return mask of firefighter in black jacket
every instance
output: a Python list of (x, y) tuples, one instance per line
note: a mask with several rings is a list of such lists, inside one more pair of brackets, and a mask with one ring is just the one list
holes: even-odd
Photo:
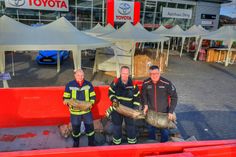
[[(72, 98), (77, 100), (89, 102), (92, 104), (96, 103), (95, 102), (96, 96), (94, 89), (94, 88), (90, 82), (84, 79), (84, 74), (83, 70), (79, 69), (77, 70), (76, 70), (74, 75), (75, 79), (76, 80), (71, 81), (67, 84), (64, 92), (63, 99), (68, 99)], [(73, 147), (79, 147), (80, 135), (81, 135), (80, 131), (81, 123), (82, 120), (84, 122), (86, 135), (88, 136), (88, 145), (90, 146), (94, 146), (94, 128), (91, 110), (90, 109), (86, 111), (82, 111), (75, 109), (71, 106), (67, 105), (69, 106), (71, 125), (72, 123), (72, 135), (74, 142)], [(65, 102), (64, 100), (64, 104), (68, 104)]]
[[(129, 76), (129, 67), (125, 66), (122, 66), (120, 70), (120, 75), (121, 77), (117, 79), (117, 77), (111, 84), (109, 90), (109, 97), (110, 99), (113, 103), (113, 105), (117, 103), (117, 101), (121, 104), (134, 109), (138, 109), (140, 105), (140, 93), (138, 88), (137, 85), (134, 85), (132, 80)], [(122, 115), (115, 111), (113, 111), (111, 115), (113, 126), (113, 144), (116, 145), (121, 144), (122, 134), (122, 126), (123, 118), (125, 121), (127, 137), (127, 140), (129, 144), (133, 144), (137, 143), (136, 134), (135, 122), (134, 119), (122, 116)]]
[[(171, 121), (174, 118), (173, 113), (177, 104), (177, 94), (176, 90), (174, 86), (171, 82), (164, 78), (160, 76), (159, 66), (152, 65), (149, 69), (150, 78), (144, 80), (142, 88), (142, 102), (144, 106), (144, 113), (146, 114), (148, 111), (148, 109), (151, 109), (157, 112), (168, 113), (168, 117)], [(169, 137), (169, 130), (167, 129), (162, 129), (160, 130), (161, 134), (161, 142), (165, 142), (168, 141)], [(157, 140), (156, 139), (156, 128), (152, 126), (148, 126), (149, 135), (149, 139)]]

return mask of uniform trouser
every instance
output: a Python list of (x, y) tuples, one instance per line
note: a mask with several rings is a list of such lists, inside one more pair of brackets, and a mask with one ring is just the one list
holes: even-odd
[(93, 124), (92, 113), (90, 112), (82, 115), (75, 115), (71, 114), (70, 119), (71, 119), (72, 129), (72, 136), (75, 142), (78, 142), (81, 134), (80, 132), (81, 122), (83, 120), (85, 126), (85, 130), (86, 134), (88, 137), (88, 145), (94, 145), (94, 126)]
[[(149, 125), (148, 126), (148, 138), (154, 140), (156, 140), (156, 132), (158, 129), (156, 127)], [(169, 138), (169, 130), (167, 129), (160, 129), (161, 137), (161, 141), (159, 142), (167, 142)]]
[(122, 134), (122, 126), (123, 118), (125, 121), (126, 130), (127, 136), (127, 140), (129, 144), (133, 144), (137, 143), (136, 135), (135, 120), (131, 118), (125, 117), (119, 114), (118, 112), (114, 111), (113, 110), (111, 117), (112, 115), (113, 131), (113, 144), (121, 144)]

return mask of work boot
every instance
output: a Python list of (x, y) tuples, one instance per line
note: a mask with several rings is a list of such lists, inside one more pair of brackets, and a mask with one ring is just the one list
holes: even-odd
[(74, 141), (73, 146), (74, 147), (79, 147), (79, 141)]
[(88, 138), (88, 146), (96, 146), (94, 140), (94, 135), (90, 136)]

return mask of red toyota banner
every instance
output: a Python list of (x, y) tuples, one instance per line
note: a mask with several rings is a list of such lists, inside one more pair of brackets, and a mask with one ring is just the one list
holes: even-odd
[(114, 0), (107, 0), (107, 23), (109, 23), (114, 26), (114, 22), (124, 22), (129, 21), (134, 23), (135, 24), (140, 21), (140, 2), (121, 1)]
[(46, 10), (64, 11), (68, 11), (69, 9), (69, 4), (68, 0), (5, 0), (5, 4), (6, 8), (16, 8), (29, 9)]

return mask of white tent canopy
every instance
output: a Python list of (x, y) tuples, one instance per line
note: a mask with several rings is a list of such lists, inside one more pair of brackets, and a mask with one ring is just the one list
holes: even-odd
[(84, 31), (84, 33), (91, 35), (96, 36), (109, 33), (113, 31), (115, 31), (115, 29), (109, 24), (105, 27), (101, 26), (99, 22), (96, 26), (89, 30)]
[[(74, 64), (74, 68), (77, 69), (81, 67), (81, 50), (93, 48), (107, 47), (112, 44), (104, 40), (87, 35), (82, 32), (78, 30), (68, 21), (63, 17), (47, 25), (36, 28), (31, 27), (23, 24), (12, 19), (6, 16), (2, 16), (0, 19), (0, 50), (1, 56), (0, 60), (5, 60), (4, 51), (13, 51), (36, 50), (70, 50), (73, 52)], [(3, 61), (1, 61), (2, 65), (0, 65), (2, 74), (5, 70), (4, 66)]]
[(200, 42), (198, 48), (198, 49), (195, 54), (194, 60), (196, 60), (198, 55), (199, 49), (200, 51), (201, 44), (203, 39), (212, 40), (221, 40), (226, 42), (227, 44), (228, 42), (228, 51), (225, 63), (225, 66), (229, 65), (228, 64), (229, 52), (231, 48), (234, 41), (236, 41), (236, 26), (224, 26), (219, 29), (215, 31), (207, 33), (207, 34), (201, 36)]
[[(130, 66), (132, 70), (131, 71), (133, 76), (134, 72), (133, 65), (134, 61), (135, 43), (138, 42), (162, 42), (169, 40), (169, 38), (160, 36), (149, 32), (147, 30), (138, 28), (133, 26), (130, 22), (126, 22), (123, 26), (114, 32), (110, 33), (100, 36), (102, 38), (111, 41), (115, 43), (115, 46), (112, 47), (114, 51), (114, 55), (109, 58), (105, 58), (106, 54), (100, 55), (96, 55), (95, 63), (97, 64), (95, 68), (97, 67), (100, 70), (110, 71), (114, 71), (115, 68), (118, 76), (119, 76), (119, 69), (121, 65), (125, 65)], [(104, 66), (101, 65), (104, 64)]]
[(168, 29), (162, 25), (161, 25), (155, 30), (151, 32), (159, 34), (168, 30), (170, 29)]

